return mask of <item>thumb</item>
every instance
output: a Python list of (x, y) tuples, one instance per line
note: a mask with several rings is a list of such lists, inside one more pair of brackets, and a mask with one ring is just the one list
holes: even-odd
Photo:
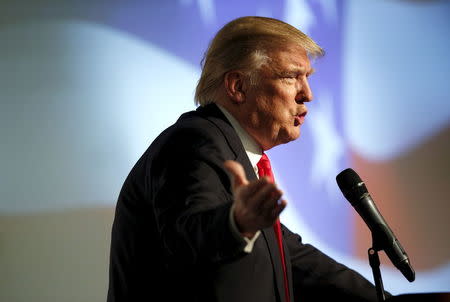
[(241, 164), (235, 161), (231, 160), (228, 160), (224, 162), (224, 166), (226, 170), (230, 173), (232, 180), (233, 189), (237, 189), (239, 187), (243, 185), (247, 185), (249, 183), (246, 176), (245, 172)]

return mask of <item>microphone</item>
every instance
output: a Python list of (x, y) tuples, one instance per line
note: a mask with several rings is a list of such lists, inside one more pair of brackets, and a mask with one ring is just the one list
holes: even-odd
[(345, 197), (360, 215), (372, 232), (373, 243), (376, 250), (384, 250), (391, 261), (401, 272), (409, 282), (415, 281), (415, 272), (410, 264), (408, 256), (402, 247), (400, 243), (380, 213), (368, 191), (364, 183), (356, 172), (349, 168), (336, 175), (336, 180), (339, 187)]

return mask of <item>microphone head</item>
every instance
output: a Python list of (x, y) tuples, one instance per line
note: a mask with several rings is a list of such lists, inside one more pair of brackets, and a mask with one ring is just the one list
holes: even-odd
[(356, 184), (362, 182), (361, 178), (359, 176), (353, 169), (349, 168), (347, 168), (341, 172), (336, 176), (336, 180), (338, 185), (341, 190), (345, 189), (346, 190), (349, 188), (353, 187), (355, 183)]
[(368, 191), (364, 183), (357, 173), (351, 168), (347, 168), (341, 172), (336, 176), (336, 179), (338, 186), (346, 198), (352, 205), (356, 202), (359, 201), (364, 194), (368, 194)]

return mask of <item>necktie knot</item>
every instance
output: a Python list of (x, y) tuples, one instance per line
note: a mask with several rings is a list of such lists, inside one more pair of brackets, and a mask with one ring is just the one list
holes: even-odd
[(258, 170), (258, 175), (261, 177), (267, 176), (269, 178), (271, 182), (274, 182), (274, 178), (273, 173), (271, 167), (270, 161), (268, 157), (264, 152), (261, 158), (257, 164)]

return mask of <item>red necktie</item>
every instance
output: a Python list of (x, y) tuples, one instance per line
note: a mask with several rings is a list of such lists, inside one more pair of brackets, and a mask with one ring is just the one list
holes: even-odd
[[(279, 219), (277, 219), (273, 227), (276, 235), (278, 246), (280, 252), (283, 269), (284, 285), (286, 297), (286, 301), (289, 302), (290, 300), (288, 285), (286, 268), (284, 251), (282, 243), (282, 236), (281, 227)], [(275, 182), (270, 163), (269, 159), (264, 152), (260, 160), (257, 164), (258, 169), (258, 173), (260, 178), (265, 176), (268, 177), (271, 182)]]

